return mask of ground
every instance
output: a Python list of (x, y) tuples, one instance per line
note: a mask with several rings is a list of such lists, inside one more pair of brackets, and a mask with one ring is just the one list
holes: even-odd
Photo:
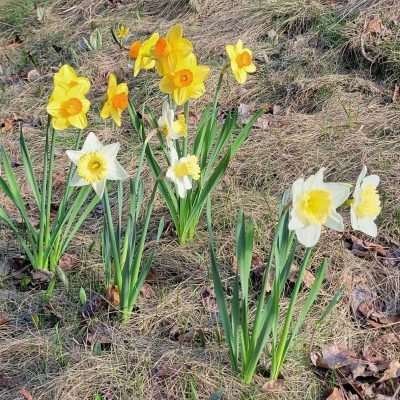
[[(336, 233), (326, 231), (320, 242), (312, 268), (323, 254), (332, 257), (329, 272), (318, 300), (293, 346), (283, 369), (284, 388), (277, 393), (264, 393), (261, 388), (267, 379), (268, 359), (264, 357), (254, 384), (245, 387), (231, 371), (218, 322), (210, 277), (205, 221), (201, 221), (195, 242), (181, 247), (173, 234), (164, 233), (160, 245), (149, 244), (156, 252), (155, 262), (132, 321), (121, 326), (111, 308), (83, 321), (78, 293), (83, 286), (89, 296), (102, 293), (102, 264), (98, 253), (101, 209), (92, 216), (67, 252), (76, 261), (67, 273), (70, 284), (68, 290), (60, 284), (49, 304), (43, 304), (43, 292), (36, 288), (22, 291), (9, 274), (13, 258), (21, 254), (11, 234), (0, 225), (0, 399), (204, 399), (213, 398), (236, 399), (326, 399), (339, 380), (334, 371), (327, 373), (313, 365), (309, 354), (334, 343), (362, 353), (389, 334), (398, 335), (398, 322), (371, 323), (369, 314), (361, 321), (352, 301), (355, 288), (367, 288), (383, 306), (384, 317), (397, 315), (400, 308), (400, 274), (398, 258), (400, 211), (398, 191), (400, 180), (400, 92), (396, 83), (400, 77), (400, 5), (398, 0), (259, 0), (162, 0), (158, 1), (96, 0), (0, 0), (0, 140), (11, 155), (24, 186), (22, 166), (18, 166), (18, 125), (21, 124), (34, 157), (40, 161), (47, 115), (45, 109), (54, 73), (64, 62), (72, 65), (92, 81), (90, 126), (105, 142), (117, 139), (122, 143), (121, 163), (133, 173), (139, 143), (126, 118), (120, 130), (101, 120), (98, 113), (104, 98), (107, 73), (115, 71), (120, 79), (128, 82), (136, 104), (151, 104), (159, 110), (161, 99), (154, 74), (145, 73), (134, 79), (127, 55), (113, 40), (109, 29), (118, 22), (128, 25), (132, 40), (144, 38), (154, 31), (164, 32), (176, 22), (181, 22), (201, 61), (213, 69), (207, 84), (207, 95), (192, 105), (193, 124), (200, 109), (211, 99), (225, 55), (224, 45), (240, 38), (254, 51), (258, 71), (241, 87), (230, 78), (224, 81), (221, 111), (240, 108), (242, 115), (263, 107), (265, 112), (230, 166), (226, 176), (212, 196), (221, 268), (227, 287), (232, 276), (235, 218), (240, 208), (257, 222), (256, 254), (263, 259), (268, 256), (280, 196), (298, 176), (310, 174), (325, 165), (329, 180), (354, 182), (364, 164), (381, 179), (383, 211), (378, 220), (379, 236), (372, 241), (357, 232), (356, 237), (370, 242), (355, 250), (354, 232)], [(57, 192), (65, 178), (66, 159), (63, 152), (73, 144), (73, 132), (57, 134)], [(321, 312), (339, 288), (343, 293), (342, 299), (320, 326), (316, 324)], [(388, 360), (399, 360), (400, 348), (398, 340), (378, 348)], [(83, 41), (97, 28), (102, 36), (102, 44), (92, 50)], [(151, 230), (154, 234), (160, 217), (168, 213), (158, 197)], [(2, 205), (9, 207), (4, 196), (0, 193)], [(387, 398), (396, 399), (396, 387)], [(151, 181), (150, 171), (145, 171), (147, 181)]]

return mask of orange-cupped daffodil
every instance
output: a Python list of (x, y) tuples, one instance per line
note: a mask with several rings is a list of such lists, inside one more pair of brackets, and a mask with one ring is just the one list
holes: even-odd
[(150, 37), (138, 46), (137, 53), (135, 60), (134, 71), (134, 76), (136, 77), (142, 69), (148, 70), (154, 68), (156, 63), (153, 57), (153, 49), (155, 45), (159, 38), (159, 33), (153, 33)]
[(88, 78), (79, 76), (77, 75), (75, 70), (69, 65), (65, 64), (60, 68), (58, 72), (55, 73), (53, 79), (54, 83), (54, 87), (61, 87), (66, 90), (70, 89), (74, 87), (80, 87), (80, 91), (84, 96), (89, 92), (90, 88), (90, 82)]
[(156, 61), (156, 69), (160, 76), (163, 76), (174, 70), (176, 62), (180, 59), (187, 57), (193, 50), (193, 45), (189, 40), (183, 37), (183, 28), (181, 24), (176, 24), (170, 28), (165, 37), (159, 37), (153, 49), (153, 54)]
[(48, 114), (52, 116), (51, 123), (55, 130), (63, 130), (71, 126), (81, 129), (86, 128), (88, 123), (86, 114), (90, 107), (90, 102), (85, 96), (85, 90), (80, 86), (78, 85), (66, 90), (66, 89), (57, 85), (54, 89), (48, 104), (47, 109)]
[(160, 81), (160, 90), (164, 93), (171, 95), (174, 101), (178, 105), (182, 105), (190, 99), (196, 99), (200, 97), (204, 94), (205, 90), (204, 82), (208, 77), (210, 70), (208, 66), (202, 65), (198, 65), (195, 55), (192, 52), (189, 56), (177, 60), (174, 70), (168, 72)]
[(126, 83), (117, 84), (117, 80), (115, 74), (111, 73), (109, 76), (108, 82), (107, 99), (101, 111), (100, 115), (102, 119), (106, 119), (110, 117), (113, 119), (117, 126), (121, 127), (121, 115), (124, 110), (128, 107), (128, 87)]
[(234, 76), (238, 83), (242, 84), (246, 82), (248, 73), (252, 73), (256, 71), (256, 67), (253, 62), (253, 58), (251, 50), (243, 47), (243, 42), (239, 39), (236, 45), (226, 45), (226, 51), (230, 60), (231, 69)]

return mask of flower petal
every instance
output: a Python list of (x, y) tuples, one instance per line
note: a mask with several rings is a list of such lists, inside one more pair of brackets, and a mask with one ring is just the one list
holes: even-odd
[(329, 215), (325, 224), (328, 228), (341, 232), (345, 231), (344, 230), (344, 225), (343, 220), (340, 214), (339, 214), (335, 211)]
[(333, 205), (335, 209), (343, 204), (348, 198), (350, 196), (351, 186), (350, 184), (342, 183), (334, 183), (330, 182), (324, 184), (330, 191), (332, 195)]
[(96, 193), (99, 198), (102, 198), (104, 193), (106, 182), (107, 181), (103, 180), (92, 184), (92, 186)]
[(90, 132), (87, 137), (83, 145), (81, 152), (84, 153), (97, 151), (102, 150), (103, 146), (98, 139), (94, 132)]
[(296, 232), (295, 230), (298, 241), (306, 247), (312, 247), (316, 245), (320, 237), (321, 231), (321, 226), (319, 225), (308, 225), (303, 228), (297, 229)]
[(112, 180), (124, 180), (128, 178), (128, 174), (120, 164), (118, 161), (114, 160), (109, 164), (107, 176), (107, 179)]

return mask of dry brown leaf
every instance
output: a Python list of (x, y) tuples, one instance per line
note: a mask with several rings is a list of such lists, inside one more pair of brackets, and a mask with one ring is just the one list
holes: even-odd
[(104, 298), (96, 294), (94, 294), (94, 295), (90, 297), (88, 301), (83, 305), (81, 310), (81, 314), (83, 318), (88, 318), (92, 317), (98, 312), (102, 309), (106, 308), (107, 304)]
[(353, 254), (359, 257), (367, 257), (372, 255), (376, 255), (382, 257), (387, 257), (387, 248), (383, 247), (382, 245), (366, 241), (358, 238), (351, 234), (349, 234), (344, 237), (345, 242), (345, 246), (350, 250), (351, 250)]
[(33, 400), (33, 398), (31, 394), (27, 389), (23, 388), (19, 390), (19, 392), (24, 399), (27, 400)]
[(392, 100), (394, 103), (398, 101), (400, 96), (400, 86), (397, 84), (395, 84), (395, 86), (392, 97)]
[[(315, 281), (315, 276), (310, 271), (306, 270), (304, 274), (303, 281), (305, 287), (310, 288), (311, 288)], [(288, 279), (290, 282), (294, 283), (297, 281), (299, 270), (299, 268), (296, 264), (292, 264)]]
[(73, 254), (66, 253), (60, 258), (59, 263), (59, 267), (64, 271), (69, 271), (73, 269), (79, 265), (79, 257)]
[(400, 377), (400, 362), (398, 361), (391, 361), (388, 368), (385, 371), (383, 375), (379, 380), (378, 382), (383, 382), (392, 379), (396, 379)]
[(117, 286), (113, 285), (114, 286), (111, 286), (106, 289), (106, 293), (105, 295), (107, 300), (114, 306), (118, 306), (120, 303), (120, 297), (119, 290)]
[(210, 312), (216, 313), (218, 310), (215, 293), (214, 290), (207, 287), (206, 287), (201, 290), (201, 300), (204, 308)]
[(98, 344), (102, 344), (107, 345), (112, 343), (113, 341), (112, 337), (113, 337), (112, 331), (110, 327), (106, 325), (102, 324), (98, 324), (100, 325), (92, 326), (86, 336), (86, 343), (91, 345)]
[(271, 380), (267, 381), (262, 387), (261, 390), (263, 392), (280, 392), (284, 390), (285, 390), (285, 386), (284, 381), (283, 379), (279, 379), (275, 380)]
[(314, 365), (321, 368), (328, 369), (336, 369), (353, 364), (358, 359), (355, 353), (341, 346), (337, 345), (331, 345), (324, 348), (319, 352), (311, 353), (311, 360)]
[(147, 284), (149, 283), (144, 283), (140, 291), (141, 296), (147, 299), (151, 298), (155, 296), (155, 292), (151, 285)]
[(31, 69), (27, 74), (27, 80), (30, 82), (34, 81), (39, 79), (41, 75), (37, 69)]
[(19, 120), (14, 117), (15, 116), (9, 116), (11, 117), (7, 117), (0, 119), (0, 130), (5, 133), (9, 133), (15, 130), (18, 124)]
[(9, 321), (9, 316), (4, 312), (0, 312), (0, 326), (3, 325), (7, 324)]
[(328, 396), (326, 400), (346, 400), (346, 398), (343, 394), (343, 391), (340, 389), (336, 388), (335, 387), (329, 396)]
[(383, 32), (384, 26), (382, 21), (380, 17), (378, 16), (372, 16), (367, 22), (365, 28), (365, 32), (363, 33), (372, 34), (379, 34)]

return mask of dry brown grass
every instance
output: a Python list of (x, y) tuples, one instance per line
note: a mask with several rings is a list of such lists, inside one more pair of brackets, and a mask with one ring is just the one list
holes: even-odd
[[(187, 36), (191, 38), (201, 61), (215, 67), (207, 84), (207, 94), (191, 108), (196, 113), (211, 97), (219, 75), (216, 68), (224, 62), (224, 45), (240, 37), (254, 50), (258, 71), (242, 88), (227, 78), (223, 85), (222, 110), (229, 110), (244, 102), (254, 108), (280, 105), (280, 113), (265, 115), (270, 125), (256, 128), (233, 161), (226, 176), (214, 195), (214, 213), (219, 255), (225, 284), (229, 286), (232, 269), (235, 218), (240, 207), (257, 222), (256, 254), (267, 258), (280, 196), (298, 176), (311, 174), (321, 165), (328, 167), (328, 179), (354, 181), (364, 163), (382, 178), (383, 212), (379, 220), (380, 232), (377, 242), (399, 244), (400, 212), (398, 189), (400, 183), (399, 102), (392, 102), (393, 84), (400, 71), (398, 51), (399, 26), (391, 14), (398, 1), (381, 0), (315, 1), (187, 0), (161, 1), (57, 0), (48, 2), (45, 24), (38, 23), (33, 11), (29, 12), (13, 27), (0, 25), (0, 65), (5, 73), (0, 75), (0, 119), (12, 116), (22, 119), (28, 142), (36, 160), (40, 160), (43, 142), (44, 110), (53, 72), (64, 62), (77, 62), (81, 73), (90, 76), (93, 87), (90, 95), (93, 103), (92, 128), (106, 142), (117, 137), (122, 144), (121, 162), (133, 173), (138, 145), (127, 124), (116, 131), (96, 115), (104, 95), (105, 77), (114, 70), (121, 80), (130, 80), (137, 104), (161, 105), (156, 83), (145, 73), (133, 81), (126, 57), (112, 42), (109, 30), (115, 22), (124, 22), (130, 27), (132, 38), (143, 38), (154, 30), (164, 31), (178, 21), (184, 23)], [(102, 219), (94, 215), (68, 251), (79, 255), (82, 264), (69, 274), (71, 285), (69, 292), (59, 287), (51, 303), (57, 318), (43, 307), (40, 291), (19, 292), (0, 272), (0, 310), (9, 314), (10, 322), (0, 326), (0, 399), (15, 400), (22, 386), (32, 393), (34, 399), (95, 399), (96, 393), (114, 399), (190, 399), (190, 383), (195, 384), (199, 399), (207, 399), (219, 388), (224, 388), (224, 399), (323, 399), (332, 382), (317, 375), (309, 360), (309, 351), (330, 343), (341, 343), (361, 351), (382, 334), (397, 328), (365, 329), (353, 317), (348, 304), (352, 286), (361, 282), (377, 292), (392, 313), (400, 309), (399, 271), (374, 260), (360, 259), (344, 248), (341, 235), (329, 232), (323, 235), (315, 261), (327, 254), (332, 256), (331, 268), (321, 295), (284, 366), (285, 390), (276, 395), (262, 393), (260, 389), (266, 378), (259, 374), (253, 386), (245, 387), (231, 371), (217, 322), (213, 298), (204, 294), (211, 285), (208, 269), (207, 235), (203, 221), (200, 225), (196, 241), (185, 247), (180, 247), (172, 234), (164, 237), (157, 248), (149, 283), (152, 290), (140, 300), (137, 311), (127, 326), (119, 326), (113, 313), (104, 312), (85, 323), (80, 320), (78, 295), (81, 285), (89, 292), (101, 292), (102, 267), (98, 251), (98, 235)], [(80, 48), (80, 39), (96, 27), (103, 33), (103, 49), (87, 52)], [(18, 253), (18, 247), (6, 230), (0, 227), (0, 263)], [(333, 312), (316, 332), (315, 323), (324, 308), (339, 287), (345, 295)], [(384, 35), (363, 35), (365, 20), (378, 15), (387, 30)], [(95, 328), (106, 331), (106, 339), (113, 345), (104, 345), (102, 351), (85, 340), (86, 334)], [(0, 131), (0, 141), (18, 161), (17, 133)], [(62, 150), (71, 146), (72, 134), (59, 134), (57, 140), (61, 165)], [(152, 233), (166, 210), (158, 198), (151, 228)], [(399, 359), (399, 347), (389, 346), (383, 350), (389, 359)], [(28, 82), (26, 75), (33, 67), (39, 71), (39, 78)], [(23, 43), (11, 46), (16, 31)], [(0, 192), (1, 206), (11, 207)], [(262, 360), (262, 368), (268, 369), (268, 357)], [(39, 315), (40, 326), (35, 325), (33, 315)], [(18, 173), (24, 185), (23, 173), (20, 167)]]

